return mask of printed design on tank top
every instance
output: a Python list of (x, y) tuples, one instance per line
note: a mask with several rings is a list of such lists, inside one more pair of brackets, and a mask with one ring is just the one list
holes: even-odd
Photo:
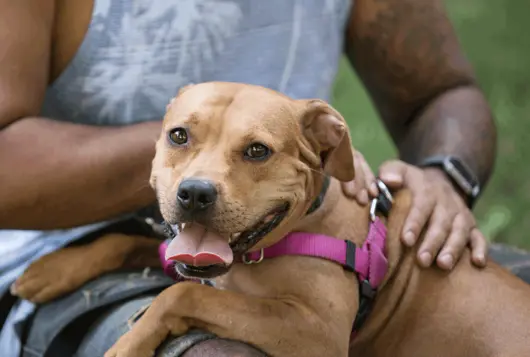
[(141, 97), (155, 108), (166, 105), (168, 93), (175, 94), (180, 84), (200, 81), (202, 66), (215, 60), (215, 56), (221, 52), (226, 41), (235, 34), (243, 13), (237, 3), (227, 0), (180, 0), (176, 1), (160, 0), (134, 0), (121, 18), (111, 18), (113, 0), (95, 0), (97, 6), (94, 10), (91, 31), (97, 31), (98, 35), (107, 37), (107, 43), (96, 49), (98, 58), (103, 59), (91, 67), (85, 78), (78, 78), (76, 84), (83, 88), (85, 95), (81, 102), (80, 112), (96, 110), (98, 118), (120, 117), (123, 124), (134, 121), (134, 103)]

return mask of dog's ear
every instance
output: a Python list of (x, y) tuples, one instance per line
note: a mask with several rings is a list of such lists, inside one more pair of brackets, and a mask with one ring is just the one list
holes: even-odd
[(324, 172), (336, 178), (341, 181), (346, 182), (354, 179), (355, 174), (353, 154), (353, 150), (347, 124), (341, 114), (324, 101), (315, 99), (305, 101), (301, 120), (302, 130), (303, 134), (310, 143), (315, 146), (315, 152), (319, 155)]

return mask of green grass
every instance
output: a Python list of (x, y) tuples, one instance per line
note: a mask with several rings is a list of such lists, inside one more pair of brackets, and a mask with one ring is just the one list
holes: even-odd
[[(503, 242), (530, 249), (530, 197), (530, 21), (530, 0), (446, 0), (446, 5), (465, 52), (474, 65), (481, 86), (494, 112), (499, 136), (497, 162), (494, 174), (475, 211), (481, 230), (493, 241)], [(333, 103), (351, 123), (353, 143), (364, 153), (374, 169), (383, 161), (396, 155), (395, 150), (382, 126), (364, 89), (347, 63), (343, 60), (335, 86)]]

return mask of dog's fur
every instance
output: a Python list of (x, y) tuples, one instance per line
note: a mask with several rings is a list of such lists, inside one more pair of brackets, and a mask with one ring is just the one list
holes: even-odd
[(66, 247), (46, 255), (32, 263), (18, 279), (12, 285), (10, 290), (13, 295), (37, 303), (45, 303), (71, 292), (91, 280), (109, 272), (124, 269), (136, 269), (148, 267), (160, 268), (160, 261), (158, 251), (160, 240), (151, 237), (118, 233), (107, 233), (87, 244), (80, 244)]
[[(181, 334), (191, 327), (206, 329), (221, 337), (244, 341), (254, 345), (274, 356), (442, 356), (462, 357), (475, 356), (530, 356), (530, 287), (492, 262), (483, 270), (472, 267), (467, 252), (450, 274), (434, 268), (422, 269), (415, 264), (415, 249), (405, 249), (400, 245), (399, 234), (411, 203), (410, 192), (403, 190), (397, 194), (388, 222), (387, 252), (390, 268), (378, 295), (373, 311), (351, 345), (349, 341), (352, 324), (358, 308), (358, 279), (335, 263), (310, 257), (280, 257), (252, 265), (234, 264), (229, 272), (215, 280), (217, 288), (187, 282), (174, 285), (163, 292), (129, 333), (115, 344), (105, 357), (149, 357), (168, 334)], [(338, 180), (333, 180), (322, 206), (313, 215), (303, 215), (318, 192), (324, 173), (345, 181), (353, 178), (352, 153), (345, 121), (334, 109), (320, 100), (294, 100), (264, 88), (234, 83), (207, 83), (186, 88), (169, 106), (153, 166), (151, 182), (157, 192), (165, 220), (175, 224), (179, 217), (176, 200), (176, 190), (182, 178), (199, 177), (215, 182), (220, 193), (214, 212), (208, 220), (208, 227), (228, 236), (251, 226), (279, 202), (287, 201), (291, 204), (289, 214), (279, 226), (251, 250), (274, 244), (290, 231), (317, 232), (362, 244), (367, 234), (369, 218), (368, 211), (342, 195)], [(256, 141), (266, 143), (275, 153), (264, 162), (247, 162), (241, 154), (249, 144)], [(192, 139), (186, 147), (174, 147), (167, 142), (167, 131), (178, 126), (188, 127)]]

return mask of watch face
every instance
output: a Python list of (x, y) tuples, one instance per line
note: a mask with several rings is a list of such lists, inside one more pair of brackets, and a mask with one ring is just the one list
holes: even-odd
[(456, 160), (452, 158), (449, 159), (449, 160), (456, 170), (462, 175), (465, 180), (473, 186), (477, 185), (476, 179), (470, 175), (470, 170), (462, 163), (458, 160)]
[(462, 163), (458, 160), (448, 157), (444, 162), (444, 167), (446, 171), (456, 182), (459, 187), (469, 196), (474, 197), (478, 196), (480, 189), (477, 181), (471, 174), (469, 169)]

